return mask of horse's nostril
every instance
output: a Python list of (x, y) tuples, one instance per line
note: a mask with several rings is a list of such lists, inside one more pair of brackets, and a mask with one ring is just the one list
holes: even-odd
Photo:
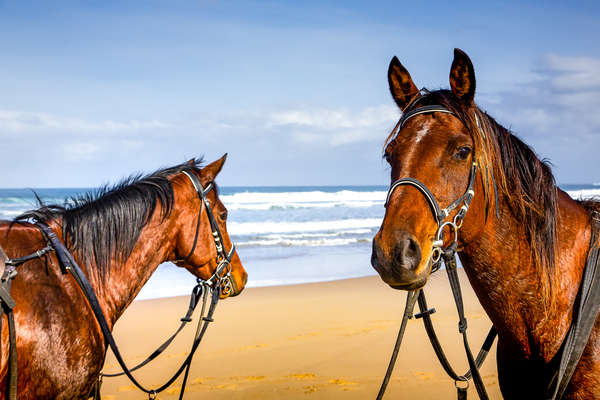
[(421, 260), (421, 250), (418, 243), (410, 233), (404, 231), (397, 234), (397, 239), (396, 246), (394, 250), (394, 269), (402, 268), (403, 269), (413, 270), (417, 268)]
[(374, 239), (372, 243), (372, 245), (371, 264), (373, 268), (377, 269), (380, 265), (378, 258), (380, 255), (381, 251), (375, 239)]
[(407, 251), (407, 255), (410, 256), (415, 256), (418, 251), (418, 245), (415, 240), (410, 239), (408, 244)]

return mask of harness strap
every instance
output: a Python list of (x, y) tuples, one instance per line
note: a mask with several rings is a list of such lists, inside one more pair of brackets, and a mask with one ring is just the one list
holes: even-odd
[(14, 319), (14, 314), (13, 309), (16, 304), (10, 293), (12, 281), (16, 275), (16, 268), (0, 246), (0, 265), (2, 269), (0, 280), (0, 333), (2, 329), (2, 317), (4, 313), (7, 315), (9, 338), (8, 382), (6, 388), (6, 398), (10, 400), (16, 400), (18, 393), (17, 383), (18, 381), (18, 362), (16, 342), (16, 329)]
[[(16, 345), (16, 331), (14, 319), (14, 313), (12, 309), (7, 309), (6, 312), (8, 321), (9, 337), (9, 373), (8, 392), (8, 396), (7, 396), (9, 400), (16, 400), (18, 396), (17, 397), (18, 367), (18, 361)], [(9, 289), (10, 287), (10, 283), (8, 283)]]
[[(201, 219), (202, 209), (205, 209), (211, 228), (212, 234), (216, 249), (218, 266), (213, 274), (207, 281), (211, 285), (218, 281), (222, 287), (223, 293), (228, 294), (237, 292), (237, 287), (234, 279), (230, 278), (230, 265), (235, 249), (234, 243), (228, 253), (224, 249), (224, 242), (223, 237), (206, 196), (209, 191), (214, 189), (214, 183), (209, 183), (206, 188), (203, 188), (201, 182), (195, 174), (184, 171), (182, 172), (189, 178), (197, 192), (201, 202), (201, 208), (198, 216), (194, 241), (190, 251), (183, 261), (187, 261), (192, 255), (196, 247)], [(229, 269), (225, 272), (222, 272), (227, 268)]]
[(442, 220), (446, 218), (447, 216), (440, 207), (435, 197), (427, 187), (423, 183), (418, 180), (414, 178), (402, 178), (395, 181), (389, 189), (385, 204), (386, 208), (389, 205), (390, 199), (394, 192), (396, 188), (402, 185), (409, 185), (414, 187), (418, 189), (426, 198), (432, 210), (437, 223), (439, 224)]
[(212, 293), (211, 303), (206, 318), (200, 319), (204, 322), (188, 356), (180, 367), (168, 381), (157, 389), (150, 390), (141, 385), (133, 376), (130, 369), (126, 365), (117, 346), (93, 289), (87, 278), (71, 254), (50, 228), (45, 224), (38, 221), (36, 224), (39, 228), (47, 237), (54, 248), (60, 262), (71, 274), (84, 294), (100, 327), (105, 340), (113, 352), (119, 364), (132, 383), (142, 391), (150, 395), (158, 393), (166, 389), (177, 379), (192, 360), (195, 352), (204, 334), (213, 314), (220, 295), (220, 287), (216, 286)]
[(450, 114), (455, 114), (445, 107), (440, 105), (430, 105), (428, 106), (424, 106), (413, 109), (403, 114), (400, 120), (400, 123), (397, 130), (400, 131), (407, 120), (413, 117), (421, 114), (437, 112), (445, 113)]
[(574, 305), (573, 318), (570, 329), (563, 344), (559, 367), (550, 384), (549, 391), (549, 400), (561, 399), (569, 383), (587, 344), (600, 310), (600, 250), (599, 246), (600, 218), (600, 213), (593, 211), (591, 217), (591, 234), (590, 247), (578, 295)]
[(53, 250), (52, 246), (49, 244), (42, 249), (35, 252), (29, 255), (17, 258), (10, 259), (6, 261), (6, 265), (16, 267), (24, 263), (34, 259), (40, 258)]

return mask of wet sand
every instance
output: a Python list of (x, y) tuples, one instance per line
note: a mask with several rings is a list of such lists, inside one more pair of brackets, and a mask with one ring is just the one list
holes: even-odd
[[(247, 289), (240, 296), (220, 302), (215, 313), (215, 322), (210, 327), (193, 361), (185, 398), (192, 399), (374, 399), (386, 369), (401, 319), (406, 293), (390, 289), (377, 276), (320, 283)], [(385, 399), (438, 399), (456, 398), (454, 384), (439, 365), (420, 320), (410, 320), (398, 359)], [(124, 357), (130, 365), (142, 360), (175, 330), (189, 303), (186, 296), (134, 302), (117, 324), (114, 332)], [(458, 332), (456, 311), (445, 273), (441, 270), (427, 284), (428, 301), (437, 311), (433, 317), (438, 334), (453, 365), (462, 373), (467, 369), (461, 337)], [(164, 354), (136, 375), (146, 386), (162, 385), (187, 355), (195, 328), (195, 319)], [(491, 325), (461, 271), (471, 346), (477, 352)], [(102, 390), (103, 399), (143, 399), (148, 398), (124, 378), (105, 378)], [(481, 370), (491, 399), (500, 399), (496, 370), (495, 345)], [(162, 399), (176, 399), (179, 391), (179, 381), (158, 397)], [(118, 371), (118, 365), (109, 351), (104, 372)], [(475, 390), (471, 387), (469, 396), (476, 398)]]

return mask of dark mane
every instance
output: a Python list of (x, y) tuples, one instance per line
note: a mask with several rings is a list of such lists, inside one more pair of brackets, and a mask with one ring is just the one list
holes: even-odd
[(475, 106), (467, 105), (448, 90), (440, 90), (432, 92), (428, 92), (411, 107), (438, 104), (450, 109), (465, 125), (473, 138), (474, 146), (474, 154), (480, 168), (488, 211), (495, 210), (495, 187), (503, 200), (507, 202), (507, 209), (511, 210), (517, 220), (524, 225), (528, 241), (532, 244), (532, 258), (537, 268), (547, 271), (554, 268), (556, 247), (557, 189), (549, 163), (545, 160), (540, 160), (532, 149), (511, 132), (499, 124), (490, 116)]
[(577, 200), (587, 211), (591, 213), (595, 211), (596, 212), (600, 213), (600, 198), (598, 197), (594, 197), (590, 199)]
[(63, 238), (67, 247), (88, 267), (94, 264), (101, 280), (106, 276), (113, 261), (124, 262), (130, 256), (142, 230), (150, 221), (159, 202), (161, 206), (161, 215), (163, 219), (169, 216), (172, 210), (174, 198), (172, 185), (168, 178), (183, 171), (199, 171), (202, 159), (194, 159), (189, 162), (172, 167), (162, 169), (147, 175), (133, 175), (112, 186), (104, 186), (94, 191), (67, 200), (64, 205), (44, 205), (38, 197), (41, 208), (23, 213), (14, 219), (13, 223), (24, 222), (29, 220), (44, 222), (59, 220), (63, 230)]

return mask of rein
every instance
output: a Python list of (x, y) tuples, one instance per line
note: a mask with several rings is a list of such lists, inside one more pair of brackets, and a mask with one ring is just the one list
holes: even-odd
[[(28, 261), (45, 256), (52, 251), (56, 253), (62, 273), (70, 273), (82, 291), (99, 325), (105, 341), (113, 352), (123, 372), (110, 374), (100, 374), (98, 381), (94, 386), (92, 394), (96, 399), (100, 399), (100, 388), (103, 377), (113, 377), (126, 375), (134, 385), (153, 399), (161, 392), (168, 388), (180, 375), (184, 373), (179, 399), (183, 397), (193, 357), (210, 323), (214, 321), (213, 315), (221, 294), (229, 295), (237, 291), (235, 281), (231, 276), (231, 261), (235, 251), (234, 245), (226, 252), (223, 246), (223, 236), (211, 210), (210, 203), (205, 195), (215, 188), (212, 182), (204, 188), (195, 174), (183, 172), (191, 181), (201, 201), (192, 249), (185, 258), (174, 263), (185, 262), (194, 254), (198, 239), (202, 210), (206, 210), (217, 252), (217, 266), (211, 277), (205, 281), (197, 279), (197, 285), (193, 288), (188, 309), (176, 331), (142, 362), (131, 368), (125, 364), (91, 284), (70, 252), (49, 226), (40, 220), (34, 223), (48, 240), (48, 246), (29, 255), (10, 260), (6, 257), (6, 267), (0, 279), (0, 318), (3, 311), (7, 313), (9, 324), (10, 345), (8, 399), (13, 400), (17, 399), (17, 372), (16, 337), (12, 309), (16, 304), (10, 296), (10, 282), (16, 275), (16, 267)], [(131, 373), (141, 368), (161, 354), (171, 343), (187, 323), (192, 321), (191, 317), (201, 298), (202, 305), (197, 327), (189, 354), (171, 378), (158, 388), (149, 389), (140, 384)], [(4, 253), (0, 250), (0, 261), (4, 261), (3, 257)], [(207, 309), (209, 295), (211, 301)]]

